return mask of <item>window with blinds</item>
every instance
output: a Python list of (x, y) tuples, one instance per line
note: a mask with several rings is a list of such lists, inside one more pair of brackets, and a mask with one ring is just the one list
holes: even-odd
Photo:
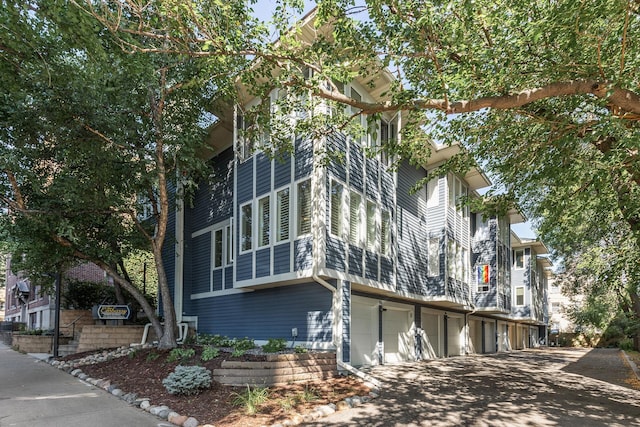
[(349, 211), (350, 213), (349, 236), (349, 242), (354, 245), (361, 245), (361, 240), (360, 231), (361, 217), (360, 213), (362, 201), (362, 197), (359, 193), (351, 192), (350, 197), (350, 207)]
[(258, 202), (258, 247), (266, 246), (270, 244), (270, 196), (262, 197)]
[(297, 184), (297, 235), (299, 236), (311, 233), (311, 181), (308, 179)]
[(340, 183), (332, 180), (331, 188), (330, 207), (331, 211), (330, 220), (330, 231), (332, 235), (342, 238), (343, 236), (343, 223), (342, 219), (343, 211), (343, 202), (344, 186)]
[(285, 189), (278, 191), (276, 195), (276, 207), (277, 211), (276, 226), (276, 242), (285, 241), (289, 239), (290, 208), (290, 192), (289, 188), (285, 188)]
[(242, 206), (241, 209), (241, 243), (240, 243), (242, 251), (247, 251), (252, 249), (252, 206), (250, 203)]
[(367, 249), (371, 251), (376, 251), (377, 247), (377, 224), (376, 217), (377, 207), (375, 203), (367, 200), (366, 207), (366, 227)]

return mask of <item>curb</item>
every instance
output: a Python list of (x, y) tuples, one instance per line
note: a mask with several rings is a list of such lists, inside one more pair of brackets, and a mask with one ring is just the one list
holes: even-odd
[(637, 366), (624, 350), (621, 350), (627, 363), (634, 373), (637, 379), (640, 381), (640, 371)]

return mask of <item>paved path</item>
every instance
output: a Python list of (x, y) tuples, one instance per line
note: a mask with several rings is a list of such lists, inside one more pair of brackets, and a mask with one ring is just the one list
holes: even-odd
[(21, 427), (87, 427), (108, 427), (117, 426), (154, 427), (169, 424), (145, 412), (128, 405), (123, 401), (101, 390), (82, 382), (74, 377), (32, 357), (14, 351), (0, 342), (0, 427), (16, 426)]
[(348, 411), (339, 412), (308, 425), (373, 426), (554, 426), (640, 426), (640, 391), (631, 389), (623, 380), (632, 373), (617, 350), (555, 349), (521, 351), (484, 356), (461, 357), (394, 366), (375, 367), (371, 373), (385, 384), (378, 399)]

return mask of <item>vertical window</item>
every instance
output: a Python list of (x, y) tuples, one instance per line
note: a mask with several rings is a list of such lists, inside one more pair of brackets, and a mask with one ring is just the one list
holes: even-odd
[(380, 249), (380, 253), (385, 256), (389, 256), (390, 254), (391, 239), (390, 226), (390, 215), (388, 211), (382, 211), (381, 218), (381, 239), (380, 243), (381, 245)]
[(276, 198), (277, 210), (276, 233), (276, 241), (279, 242), (289, 240), (289, 224), (290, 216), (289, 187), (277, 192)]
[[(351, 90), (351, 97), (354, 101), (361, 102), (362, 100), (362, 96), (357, 90), (352, 87)], [(358, 122), (362, 128), (367, 129), (366, 120), (365, 115), (361, 114), (355, 118), (357, 124)], [(355, 142), (362, 144), (365, 139), (367, 135), (365, 134), (359, 138), (355, 138)], [(355, 107), (351, 107), (351, 114), (358, 114), (361, 110)]]
[(253, 150), (253, 139), (250, 135), (251, 131), (251, 126), (248, 126), (244, 114), (239, 110), (236, 116), (237, 149), (239, 159), (243, 161), (247, 160), (251, 155)]
[(241, 207), (241, 251), (247, 251), (252, 249), (252, 204), (247, 204)]
[(350, 207), (349, 211), (350, 213), (349, 236), (349, 242), (354, 245), (360, 245), (361, 241), (360, 229), (361, 227), (361, 217), (360, 212), (361, 208), (362, 198), (360, 194), (351, 191), (350, 198)]
[(270, 197), (266, 196), (258, 201), (258, 247), (266, 246), (270, 244)]
[(330, 217), (330, 231), (332, 235), (342, 238), (343, 236), (343, 202), (344, 186), (336, 181), (332, 181), (331, 187), (330, 204), (331, 202), (330, 210), (331, 208)]
[(377, 251), (377, 225), (376, 216), (377, 208), (376, 204), (370, 201), (367, 201), (366, 206), (366, 227), (367, 249), (371, 251)]
[(516, 287), (515, 291), (516, 295), (516, 306), (523, 306), (524, 304), (524, 287)]
[(439, 238), (430, 238), (428, 245), (428, 268), (429, 276), (436, 277), (440, 275), (440, 243)]
[(514, 253), (514, 265), (515, 269), (524, 269), (524, 250), (515, 250)]
[(311, 180), (306, 180), (299, 183), (297, 187), (297, 236), (308, 234), (311, 232)]
[(223, 229), (219, 229), (214, 231), (214, 268), (222, 267), (223, 263)]
[(397, 139), (396, 123), (381, 120), (380, 125), (380, 133), (381, 147), (380, 158), (383, 165), (388, 167), (391, 163), (391, 157), (389, 154), (390, 146), (394, 144)]
[(436, 177), (432, 179), (427, 183), (427, 207), (434, 207), (439, 205), (439, 179), (440, 178)]
[(232, 236), (232, 231), (231, 233), (232, 228), (231, 225), (229, 225), (225, 227), (225, 231), (226, 237), (225, 242), (226, 252), (225, 250), (226, 260), (226, 265), (230, 265), (233, 261), (233, 257)]

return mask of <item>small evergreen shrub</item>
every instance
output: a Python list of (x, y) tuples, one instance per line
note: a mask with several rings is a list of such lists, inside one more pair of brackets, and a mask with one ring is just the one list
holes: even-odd
[(213, 359), (219, 356), (220, 352), (219, 349), (216, 348), (212, 346), (206, 346), (203, 350), (201, 356), (201, 360), (205, 362)]
[(211, 371), (201, 366), (186, 366), (178, 365), (173, 372), (168, 375), (162, 382), (168, 393), (172, 394), (189, 395), (193, 395), (198, 393), (203, 389), (209, 388), (211, 386), (212, 376)]
[(269, 338), (267, 344), (262, 346), (263, 351), (267, 353), (275, 353), (286, 349), (287, 341), (283, 338)]

